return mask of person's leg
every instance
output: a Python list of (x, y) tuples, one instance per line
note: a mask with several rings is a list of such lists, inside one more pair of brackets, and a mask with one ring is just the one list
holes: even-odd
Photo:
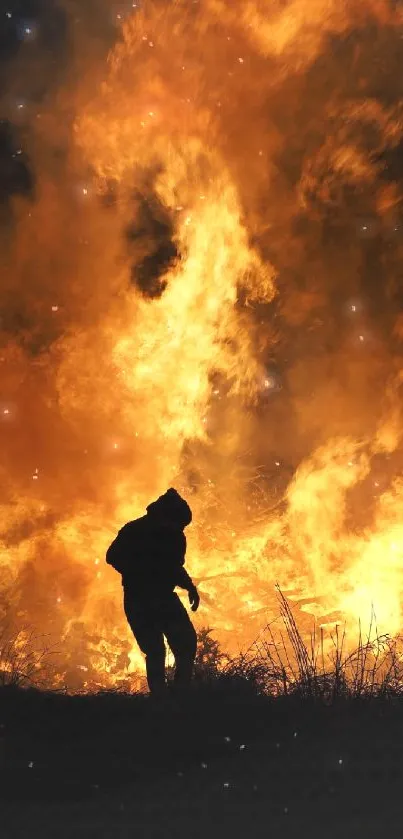
[(175, 685), (179, 687), (186, 687), (190, 684), (192, 676), (197, 647), (197, 637), (196, 632), (185, 608), (176, 594), (173, 594), (165, 604), (163, 620), (163, 631), (175, 660)]
[(147, 680), (151, 695), (159, 695), (164, 693), (166, 685), (165, 678), (165, 646), (162, 628), (152, 608), (148, 609), (145, 605), (139, 606), (126, 596), (124, 600), (124, 608), (127, 619), (140, 649), (145, 656)]

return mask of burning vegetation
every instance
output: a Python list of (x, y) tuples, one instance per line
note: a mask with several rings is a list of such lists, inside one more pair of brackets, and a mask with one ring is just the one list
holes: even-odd
[(403, 625), (403, 493), (401, 444), (403, 187), (402, 8), (389, 0), (272, 0), (145, 2), (128, 13), (106, 61), (98, 46), (78, 43), (66, 72), (38, 107), (19, 117), (35, 175), (26, 195), (15, 195), (4, 214), (0, 260), (1, 321), (0, 326), (1, 541), (0, 546), (1, 616), (20, 635), (32, 626), (58, 649), (53, 684), (85, 689), (122, 684), (141, 661), (122, 616), (119, 581), (104, 561), (105, 551), (120, 525), (143, 512), (146, 504), (172, 484), (189, 500), (195, 518), (188, 535), (188, 565), (203, 597), (200, 619), (230, 652), (248, 645), (278, 612), (275, 584), (300, 605), (302, 627), (316, 620), (329, 633), (337, 620), (355, 632), (359, 620), (366, 626), (375, 613), (378, 632), (398, 635)]

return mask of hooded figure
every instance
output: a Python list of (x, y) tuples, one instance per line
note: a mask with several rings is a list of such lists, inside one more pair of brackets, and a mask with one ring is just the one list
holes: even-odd
[(174, 590), (176, 586), (187, 590), (192, 610), (196, 611), (199, 604), (199, 596), (196, 588), (184, 567), (186, 547), (185, 527), (193, 520), (189, 504), (172, 488), (147, 507), (146, 515), (125, 525), (107, 551), (106, 561), (122, 575), (125, 614), (138, 644), (145, 656), (148, 685), (151, 693), (162, 693), (165, 688), (165, 650), (164, 635), (175, 659), (175, 683), (179, 686), (189, 685), (192, 675), (197, 643), (196, 633), (186, 610)]

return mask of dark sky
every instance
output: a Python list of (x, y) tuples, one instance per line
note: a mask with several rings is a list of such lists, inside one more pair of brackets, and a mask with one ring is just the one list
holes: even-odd
[[(28, 121), (28, 108), (38, 104), (47, 91), (50, 77), (54, 80), (57, 75), (57, 65), (61, 66), (66, 58), (68, 23), (66, 15), (57, 2), (38, 0), (6, 0), (0, 13), (0, 201), (4, 205), (12, 194), (19, 193), (28, 194), (32, 191), (34, 178), (26, 151), (24, 140)], [(34, 73), (25, 72), (30, 67), (36, 68)], [(40, 64), (42, 72), (37, 72)]]
[(31, 194), (34, 183), (34, 173), (30, 164), (25, 140), (33, 113), (47, 97), (59, 87), (65, 78), (66, 70), (71, 64), (74, 55), (86, 39), (94, 51), (94, 47), (105, 54), (116, 36), (116, 28), (127, 11), (124, 4), (97, 3), (93, 0), (82, 3), (72, 0), (61, 2), (57, 0), (5, 0), (0, 11), (0, 201), (3, 206), (13, 194)]

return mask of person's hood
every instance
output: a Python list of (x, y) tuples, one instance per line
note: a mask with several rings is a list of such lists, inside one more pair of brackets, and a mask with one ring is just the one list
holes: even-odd
[(180, 495), (175, 489), (171, 488), (157, 499), (146, 507), (147, 513), (158, 518), (163, 518), (172, 522), (172, 524), (179, 526), (183, 529), (192, 522), (192, 513), (190, 508), (186, 501)]

